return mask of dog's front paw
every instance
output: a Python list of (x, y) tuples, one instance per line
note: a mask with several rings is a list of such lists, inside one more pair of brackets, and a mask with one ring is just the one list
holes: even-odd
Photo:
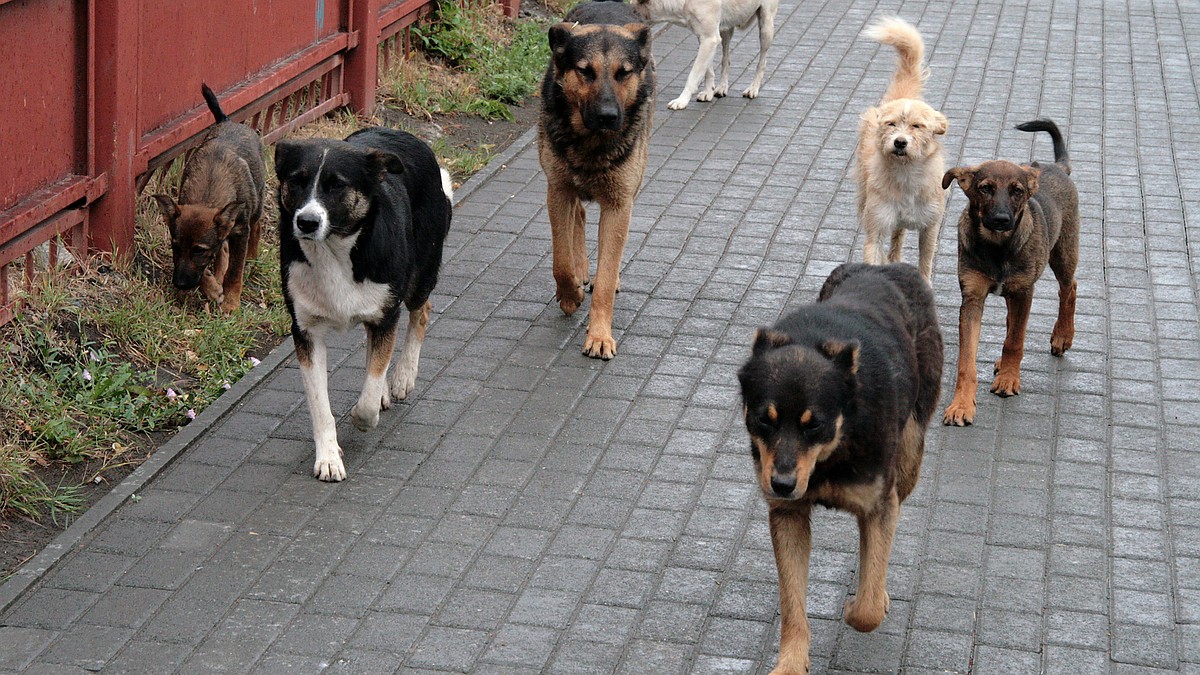
[(377, 426), (380, 418), (380, 408), (367, 405), (363, 405), (361, 401), (353, 406), (351, 413), (352, 422), (357, 429), (365, 432)]
[(680, 110), (684, 109), (688, 106), (690, 97), (685, 94), (673, 100), (668, 103), (668, 108), (672, 110)]
[(339, 447), (336, 455), (329, 457), (323, 457), (319, 456), (314, 464), (313, 475), (320, 480), (326, 482), (340, 482), (348, 476), (340, 457), (341, 451)]
[(807, 658), (804, 666), (801, 668), (795, 667), (789, 664), (778, 663), (774, 669), (770, 671), (770, 675), (808, 675), (810, 667), (810, 662)]
[(615, 356), (616, 350), (616, 341), (611, 335), (599, 336), (594, 336), (589, 334), (585, 340), (582, 353), (588, 357), (609, 360)]
[(697, 94), (696, 100), (700, 102), (709, 102), (713, 100), (714, 96), (714, 90), (709, 89), (702, 91)]
[(759, 87), (751, 86), (742, 92), (742, 96), (746, 98), (753, 99), (757, 97), (759, 93)]
[(1059, 357), (1063, 356), (1065, 352), (1071, 348), (1073, 341), (1073, 335), (1064, 329), (1061, 329), (1056, 325), (1051, 337), (1051, 351), (1052, 355)]
[(875, 630), (883, 621), (890, 606), (890, 598), (885, 590), (880, 598), (857, 597), (846, 602), (844, 613), (844, 621), (859, 632), (869, 632)]
[(944, 425), (959, 426), (959, 427), (972, 425), (976, 410), (976, 405), (974, 400), (961, 400), (956, 397), (948, 407), (945, 412), (943, 421)]
[(392, 379), (391, 384), (391, 394), (398, 400), (405, 400), (407, 397), (415, 388), (417, 376), (417, 368), (408, 369), (404, 364), (400, 364)]
[(570, 287), (559, 287), (557, 297), (559, 302), (560, 308), (566, 316), (572, 316), (582, 303), (584, 298), (584, 293), (583, 288), (575, 285)]
[(997, 373), (991, 386), (990, 391), (994, 394), (1003, 397), (1019, 395), (1020, 391), (1020, 377), (1019, 372), (1010, 372), (1000, 369)]

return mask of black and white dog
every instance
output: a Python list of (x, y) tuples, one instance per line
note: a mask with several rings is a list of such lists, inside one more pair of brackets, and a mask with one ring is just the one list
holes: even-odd
[[(340, 481), (346, 477), (327, 389), (326, 332), (363, 324), (368, 336), (367, 371), (361, 395), (350, 413), (355, 426), (364, 431), (377, 425), (381, 408), (387, 410), (393, 398), (404, 399), (415, 386), (419, 356), (430, 312), (428, 299), (436, 283), (452, 212), (450, 178), (427, 145), (406, 132), (377, 127), (358, 131), (341, 141), (333, 139), (282, 141), (275, 145), (275, 164), (279, 182), (280, 265), (284, 297), (293, 321), (293, 338), (313, 427), (315, 446), (314, 476), (324, 481)], [(395, 341), (402, 303), (410, 310), (404, 348), (388, 387), (386, 377)]]

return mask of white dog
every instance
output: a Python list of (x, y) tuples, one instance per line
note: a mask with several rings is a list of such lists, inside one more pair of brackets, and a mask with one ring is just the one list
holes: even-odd
[(900, 262), (906, 229), (919, 231), (919, 269), (926, 281), (930, 281), (939, 230), (946, 206), (946, 195), (942, 185), (944, 162), (940, 139), (947, 131), (947, 118), (920, 99), (922, 86), (928, 73), (923, 65), (924, 43), (919, 33), (910, 23), (898, 18), (888, 18), (875, 23), (864, 32), (865, 36), (896, 48), (898, 56), (897, 68), (880, 104), (865, 111), (861, 117), (856, 173), (858, 185), (858, 214), (865, 231), (864, 261), (870, 264), (884, 264), (884, 240), (892, 240), (887, 262)]
[[(668, 109), (677, 110), (685, 108), (699, 89), (702, 77), (705, 85), (696, 97), (699, 102), (726, 96), (729, 88), (729, 47), (735, 28), (745, 29), (757, 17), (759, 30), (760, 52), (757, 71), (750, 87), (743, 91), (743, 97), (757, 98), (764, 77), (767, 52), (774, 38), (774, 22), (778, 7), (778, 0), (634, 0), (636, 7), (649, 21), (670, 23), (688, 28), (699, 38), (699, 50), (681, 95), (668, 103)], [(712, 63), (718, 43), (722, 49), (721, 77), (715, 87)]]

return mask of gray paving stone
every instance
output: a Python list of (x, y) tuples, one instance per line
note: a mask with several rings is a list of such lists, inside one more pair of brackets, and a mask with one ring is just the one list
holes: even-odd
[(2, 625), (0, 630), (0, 669), (16, 671), (25, 667), (54, 640), (58, 634), (52, 631), (34, 628), (21, 627), (10, 625)]

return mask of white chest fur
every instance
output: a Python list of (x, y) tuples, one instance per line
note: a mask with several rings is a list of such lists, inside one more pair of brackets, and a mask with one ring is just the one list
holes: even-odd
[(384, 307), (392, 301), (390, 285), (367, 281), (355, 283), (349, 253), (357, 239), (356, 235), (348, 238), (333, 237), (322, 241), (299, 240), (307, 261), (292, 262), (289, 267), (288, 284), (299, 325), (306, 330), (324, 324), (336, 330), (345, 330), (356, 324), (381, 319)]

